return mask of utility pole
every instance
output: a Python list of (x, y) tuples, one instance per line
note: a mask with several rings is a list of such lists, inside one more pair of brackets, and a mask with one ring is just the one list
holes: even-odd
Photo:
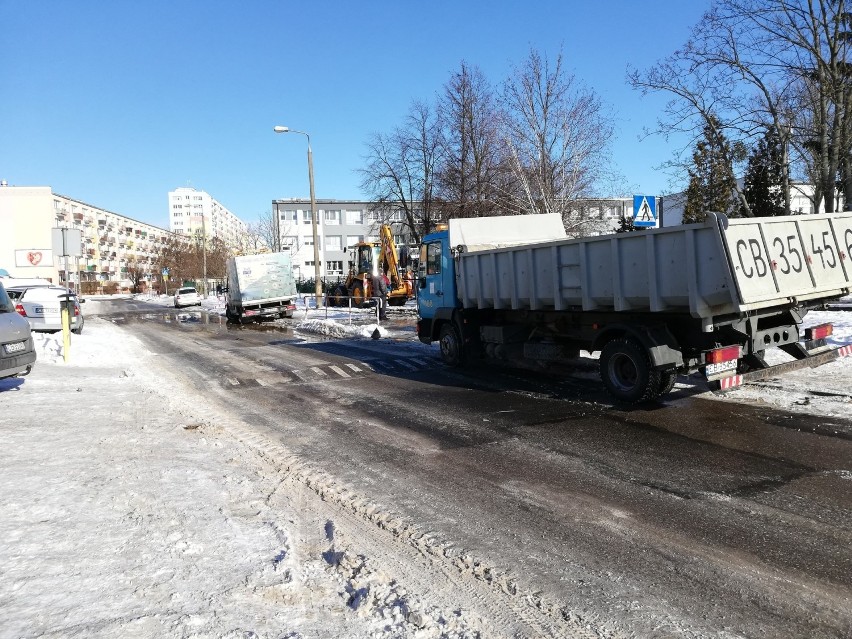
[(206, 225), (205, 220), (206, 216), (202, 209), (202, 241), (203, 263), (203, 294), (205, 299), (207, 296), (207, 263), (206, 240)]

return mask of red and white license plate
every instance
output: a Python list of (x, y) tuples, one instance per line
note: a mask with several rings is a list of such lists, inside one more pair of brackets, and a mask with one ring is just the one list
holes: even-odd
[(724, 372), (737, 369), (737, 360), (731, 360), (714, 364), (706, 364), (705, 374), (708, 378), (714, 375), (717, 375)]

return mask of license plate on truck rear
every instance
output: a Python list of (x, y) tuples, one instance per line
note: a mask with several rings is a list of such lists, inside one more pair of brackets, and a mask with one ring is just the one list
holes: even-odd
[(716, 375), (729, 371), (736, 371), (738, 360), (730, 360), (713, 364), (707, 364), (705, 370), (705, 376), (709, 378)]

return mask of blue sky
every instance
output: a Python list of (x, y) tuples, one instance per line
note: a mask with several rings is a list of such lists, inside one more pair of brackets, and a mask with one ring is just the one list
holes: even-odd
[(168, 227), (168, 191), (183, 185), (205, 190), (245, 221), (254, 221), (276, 198), (309, 197), (305, 136), (273, 134), (272, 126), (283, 125), (311, 133), (317, 198), (362, 199), (358, 173), (371, 133), (390, 131), (401, 123), (413, 99), (431, 101), (463, 61), (481, 68), (495, 85), (526, 58), (531, 47), (552, 58), (562, 49), (568, 68), (603, 99), (615, 115), (617, 138), (613, 146), (614, 162), (636, 193), (659, 194), (669, 189), (668, 177), (655, 168), (668, 159), (677, 146), (660, 138), (638, 140), (643, 128), (653, 126), (667, 97), (642, 97), (624, 81), (628, 63), (644, 69), (682, 45), (710, 2), (703, 0), (571, 0), (394, 2), (163, 0), (0, 0), (0, 123), (0, 179), (17, 186), (48, 185), (59, 193), (139, 220)]

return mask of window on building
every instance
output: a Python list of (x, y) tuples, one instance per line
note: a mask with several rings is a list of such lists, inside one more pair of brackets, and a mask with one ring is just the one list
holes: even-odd
[(302, 218), (303, 224), (311, 224), (312, 222), (312, 218), (311, 211), (302, 211)]
[(314, 267), (315, 262), (312, 260), (310, 261), (305, 261), (305, 266), (310, 267)]
[(326, 224), (331, 225), (339, 225), (340, 223), (341, 211), (337, 210), (328, 210), (324, 212), (324, 219)]
[(363, 224), (363, 212), (359, 210), (353, 211), (346, 211), (346, 223), (350, 225)]
[(342, 250), (342, 236), (325, 236), (325, 249), (329, 251), (337, 251)]
[(338, 276), (343, 274), (343, 261), (326, 261), (326, 274), (329, 275), (338, 275)]
[(303, 246), (310, 246), (310, 247), (314, 246), (313, 238), (311, 237), (305, 237), (303, 241)]

